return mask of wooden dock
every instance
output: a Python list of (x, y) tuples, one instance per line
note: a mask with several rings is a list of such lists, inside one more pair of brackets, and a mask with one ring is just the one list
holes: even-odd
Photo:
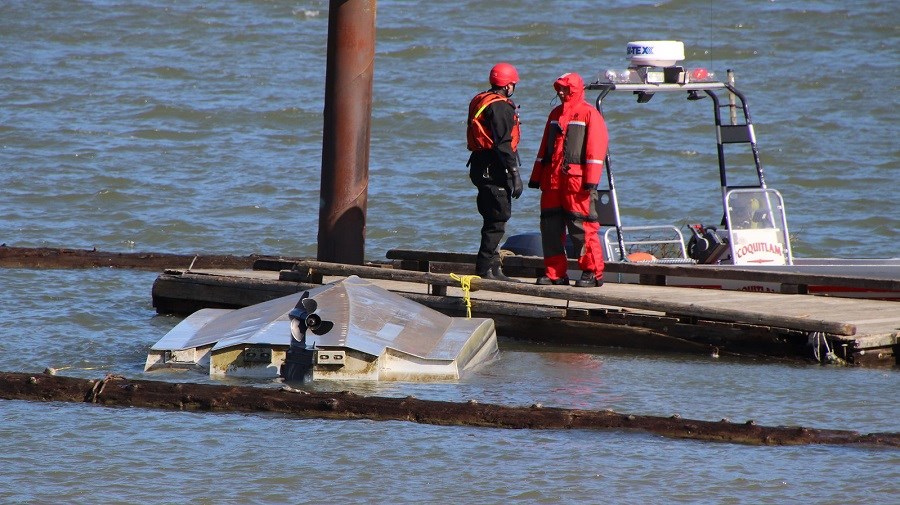
[[(519, 283), (475, 279), (469, 297), (473, 316), (494, 318), (500, 336), (550, 343), (629, 347), (652, 350), (671, 350), (717, 354), (759, 355), (867, 366), (896, 366), (900, 333), (900, 303), (885, 301), (837, 298), (796, 294), (756, 293), (608, 283), (599, 288), (535, 285), (530, 277)], [(352, 266), (311, 261), (266, 260), (259, 260), (252, 270), (168, 270), (158, 277), (153, 286), (153, 303), (159, 313), (187, 314), (204, 307), (238, 308), (307, 289), (354, 274), (375, 281), (378, 285), (452, 316), (466, 316), (466, 298), (459, 281), (448, 274), (404, 269), (403, 265)], [(453, 263), (430, 262), (428, 269), (453, 268)], [(818, 282), (822, 279), (798, 279)]]
[[(867, 293), (877, 298), (900, 301), (900, 267), (884, 267), (879, 277), (870, 272), (868, 276), (858, 276), (803, 272), (790, 266), (782, 266), (775, 270), (758, 267), (746, 267), (713, 265), (652, 263), (648, 262), (606, 262), (605, 277), (610, 280), (627, 276), (637, 277), (639, 284), (666, 286), (669, 280), (681, 278), (704, 279), (714, 286), (724, 281), (748, 281), (753, 283), (777, 285), (776, 291), (785, 294), (807, 294), (819, 291), (832, 292), (839, 288), (848, 292)], [(474, 270), (475, 254), (402, 249), (394, 249), (387, 252), (387, 258), (394, 261), (400, 268), (422, 271), (441, 272)], [(544, 274), (543, 257), (510, 255), (503, 258), (503, 269), (514, 275), (535, 278)], [(568, 270), (580, 270), (576, 259), (569, 259)]]

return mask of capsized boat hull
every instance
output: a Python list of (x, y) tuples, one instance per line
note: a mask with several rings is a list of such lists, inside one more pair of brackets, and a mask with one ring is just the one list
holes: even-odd
[[(498, 351), (495, 326), (492, 319), (450, 317), (377, 286), (369, 280), (352, 277), (310, 290), (236, 310), (203, 309), (184, 319), (149, 350), (145, 367), (147, 371), (169, 368), (202, 369), (214, 377), (228, 376), (274, 378), (287, 376), (291, 380), (303, 379), (429, 381), (457, 380), (467, 373), (498, 358)], [(317, 309), (309, 312), (329, 324), (326, 332), (304, 331), (304, 335), (296, 335), (297, 313), (302, 298), (309, 298)]]

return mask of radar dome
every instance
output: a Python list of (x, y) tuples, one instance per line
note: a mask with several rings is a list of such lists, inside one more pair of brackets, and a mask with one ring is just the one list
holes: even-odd
[(635, 41), (627, 43), (626, 53), (632, 67), (650, 66), (655, 67), (665, 67), (672, 66), (685, 58), (684, 53), (684, 44), (680, 41)]

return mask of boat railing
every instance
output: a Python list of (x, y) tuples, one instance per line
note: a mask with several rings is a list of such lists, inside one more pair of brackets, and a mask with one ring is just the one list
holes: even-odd
[(621, 226), (622, 236), (621, 244), (626, 248), (623, 255), (620, 246), (615, 228), (607, 228), (604, 234), (604, 241), (606, 258), (639, 258), (634, 253), (645, 253), (653, 256), (652, 258), (644, 256), (640, 261), (647, 261), (663, 263), (695, 263), (688, 255), (683, 234), (675, 225), (647, 225), (643, 226)]

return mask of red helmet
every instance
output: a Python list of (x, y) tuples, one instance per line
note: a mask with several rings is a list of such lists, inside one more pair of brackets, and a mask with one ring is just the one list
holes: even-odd
[(490, 72), (489, 81), (493, 86), (502, 87), (511, 83), (516, 84), (519, 80), (519, 76), (515, 67), (509, 63), (501, 62), (493, 66)]

